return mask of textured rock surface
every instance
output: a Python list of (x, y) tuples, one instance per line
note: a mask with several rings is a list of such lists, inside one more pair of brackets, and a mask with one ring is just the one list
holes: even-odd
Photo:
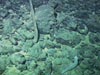
[(42, 5), (36, 9), (36, 15), (39, 31), (40, 29), (40, 33), (50, 33), (51, 24), (52, 26), (55, 20), (54, 15), (54, 9), (48, 5)]
[[(76, 44), (80, 43), (80, 42), (82, 38), (80, 34), (76, 32), (63, 29), (59, 29), (58, 32), (55, 33), (54, 36), (56, 39), (58, 43), (60, 43), (71, 46), (75, 46)], [(62, 33), (63, 33), (63, 34), (62, 35)]]
[[(100, 73), (100, 9), (100, 0), (40, 0), (32, 0), (33, 6), (34, 11), (35, 9), (35, 13), (34, 17), (35, 17), (39, 32), (39, 39), (37, 43), (34, 43), (35, 32), (34, 25), (31, 14), (30, 3), (29, 5), (29, 0), (0, 0), (0, 75), (63, 75), (61, 74), (64, 70), (64, 75), (99, 75)], [(75, 59), (77, 56), (78, 60), (76, 62)]]

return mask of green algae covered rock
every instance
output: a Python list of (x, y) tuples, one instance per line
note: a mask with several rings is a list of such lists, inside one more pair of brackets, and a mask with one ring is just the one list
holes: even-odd
[(8, 67), (5, 71), (3, 75), (21, 75), (20, 69), (19, 71), (14, 65), (12, 67)]
[(53, 24), (55, 20), (53, 19), (55, 19), (54, 16), (54, 9), (48, 5), (43, 5), (39, 7), (36, 9), (36, 17), (38, 25), (38, 27), (40, 31), (40, 33), (50, 33), (50, 28), (52, 24)]
[(55, 31), (54, 37), (55, 37), (57, 42), (63, 44), (67, 45), (72, 46), (72, 47), (76, 45), (81, 41), (82, 37), (78, 32), (76, 32), (68, 30), (61, 28), (63, 29), (59, 29), (56, 33)]

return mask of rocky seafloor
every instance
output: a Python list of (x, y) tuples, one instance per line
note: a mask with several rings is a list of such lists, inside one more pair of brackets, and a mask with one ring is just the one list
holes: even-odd
[[(100, 75), (100, 0), (0, 0), (0, 75)], [(36, 42), (33, 41), (35, 40)]]

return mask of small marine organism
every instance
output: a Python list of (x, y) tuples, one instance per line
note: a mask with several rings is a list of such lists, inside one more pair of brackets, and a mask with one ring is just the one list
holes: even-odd
[(32, 0), (29, 0), (31, 10), (31, 14), (34, 25), (35, 34), (33, 42), (36, 43), (38, 42), (39, 37), (38, 26), (37, 25), (35, 13), (35, 9), (33, 9), (33, 7)]

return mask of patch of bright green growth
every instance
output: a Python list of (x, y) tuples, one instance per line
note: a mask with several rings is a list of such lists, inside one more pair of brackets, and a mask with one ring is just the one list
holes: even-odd
[(21, 75), (21, 72), (13, 65), (12, 67), (8, 67), (6, 71), (5, 71), (3, 75)]

